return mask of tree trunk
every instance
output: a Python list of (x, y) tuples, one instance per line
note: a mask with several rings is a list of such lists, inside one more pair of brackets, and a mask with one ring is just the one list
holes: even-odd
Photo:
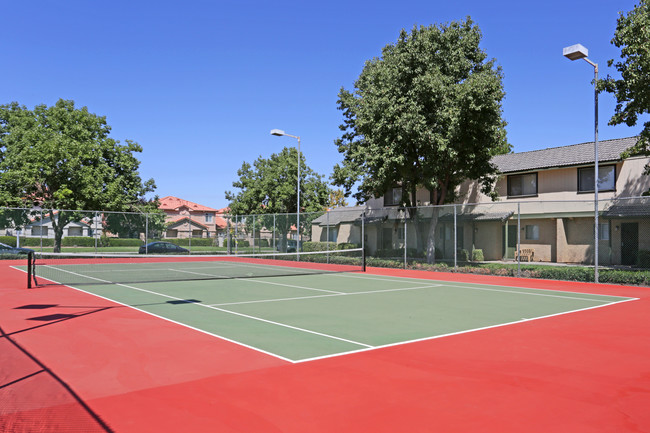
[(68, 218), (64, 216), (63, 212), (58, 212), (56, 215), (54, 211), (52, 211), (51, 218), (52, 225), (55, 237), (54, 240), (54, 247), (53, 252), (57, 253), (61, 252), (62, 240), (63, 234), (63, 230), (65, 226), (68, 222)]
[(427, 248), (426, 252), (427, 258), (427, 263), (431, 264), (435, 264), (436, 260), (435, 254), (436, 240), (436, 232), (439, 216), (439, 207), (433, 207), (432, 212), (427, 241)]

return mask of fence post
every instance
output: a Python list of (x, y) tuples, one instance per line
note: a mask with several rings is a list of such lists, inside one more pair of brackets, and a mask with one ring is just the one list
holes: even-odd
[(361, 245), (363, 250), (365, 251), (365, 208), (361, 216)]
[(362, 264), (363, 270), (365, 273), (366, 269), (366, 265), (365, 246), (365, 210), (364, 210), (361, 216), (361, 235), (362, 257)]
[(225, 240), (227, 252), (227, 256), (232, 254), (231, 232), (231, 217), (229, 214), (226, 218), (227, 225), (226, 226), (226, 235)]
[[(457, 270), (457, 253), (458, 249), (457, 240), (457, 209), (455, 204), (453, 208), (454, 210), (454, 220), (453, 218), (454, 226), (454, 269)], [(472, 249), (472, 253), (473, 255), (473, 251)]]
[(328, 209), (326, 212), (326, 261), (329, 265), (329, 256), (330, 244), (329, 246), (330, 241), (330, 237), (329, 232), (330, 228), (329, 223), (330, 210)]
[(97, 254), (98, 245), (97, 230), (97, 224), (98, 212), (96, 211), (94, 215), (94, 242), (95, 254)]
[(147, 253), (148, 247), (147, 248), (148, 242), (148, 214), (145, 214), (145, 253)]
[(300, 261), (301, 243), (300, 217), (300, 209), (298, 208), (296, 215), (297, 216), (296, 227), (297, 231), (296, 252), (296, 261)]
[(406, 269), (408, 261), (408, 246), (408, 242), (406, 238), (406, 213), (407, 211), (405, 207), (404, 209), (404, 269)]
[(40, 215), (40, 252), (43, 252), (43, 214), (42, 210), (39, 211)]
[(521, 247), (520, 243), (521, 233), (521, 227), (520, 214), (521, 216), (520, 207), (520, 203), (517, 203), (517, 277), (521, 277)]
[[(599, 217), (599, 210), (598, 187), (598, 174), (597, 171), (594, 176), (595, 178), (595, 202), (594, 223), (595, 227), (594, 234), (594, 282), (599, 284)], [(596, 159), (596, 172), (598, 166), (597, 163), (598, 159)], [(596, 154), (597, 152), (597, 139), (596, 141)]]

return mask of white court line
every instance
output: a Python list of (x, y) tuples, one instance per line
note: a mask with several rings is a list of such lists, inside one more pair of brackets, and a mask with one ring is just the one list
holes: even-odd
[[(265, 319), (219, 308), (207, 304), (199, 303), (192, 303), (195, 305), (234, 315), (243, 317), (282, 327), (320, 336), (353, 344), (369, 348), (373, 347), (373, 346), (363, 343), (315, 331)], [(103, 283), (114, 284), (119, 286), (152, 294), (175, 300), (185, 301), (185, 299), (148, 290), (120, 283), (115, 283), (97, 278), (85, 276), (74, 272), (47, 265), (48, 267), (75, 275), (93, 279)]]
[[(205, 304), (197, 303), (195, 305), (213, 309), (219, 311), (289, 328), (356, 344), (365, 348), (344, 352), (340, 352), (316, 357), (293, 360), (271, 352), (216, 334), (152, 313), (124, 303), (70, 286), (68, 287), (129, 307), (150, 315), (230, 342), (295, 364), (362, 352), (441, 338), (449, 336), (457, 335), (515, 324), (599, 308), (630, 301), (638, 300), (638, 298), (627, 298), (617, 301), (610, 301), (606, 304), (589, 307), (542, 316), (483, 327), (470, 329), (456, 332), (375, 346), (357, 342), (288, 325), (238, 313)], [(449, 282), (433, 280), (427, 280), (409, 277), (395, 277), (401, 280), (406, 278), (421, 281), (435, 281), (440, 284), (413, 288), (387, 289), (391, 291), (406, 290), (415, 290), (420, 288), (444, 286)], [(177, 300), (183, 299), (135, 287), (117, 283), (116, 285)], [(116, 284), (109, 281), (103, 280), (48, 266), (61, 271), (107, 283)], [(530, 294), (532, 293), (503, 290), (497, 290), (517, 294)], [(603, 300), (595, 300), (583, 298), (573, 298), (585, 301), (601, 302)], [(488, 290), (495, 290), (485, 288), (468, 286), (469, 289)], [(311, 296), (313, 297), (342, 296), (335, 294), (329, 295)], [(364, 276), (355, 276), (343, 274), (334, 274), (360, 278)], [(552, 296), (567, 299), (572, 298), (562, 296), (550, 295)], [(520, 288), (528, 290), (540, 290), (542, 289)], [(386, 290), (381, 291), (373, 291), (368, 293), (385, 292)], [(372, 279), (387, 280), (382, 278), (365, 278)], [(365, 292), (357, 292), (362, 295)], [(355, 293), (347, 293), (351, 295)]]
[[(344, 292), (333, 291), (324, 289), (313, 288), (301, 286), (285, 284), (261, 280), (252, 279), (247, 279), (247, 281), (255, 282), (263, 284), (277, 285), (285, 287), (297, 288), (302, 289), (316, 291), (326, 292), (336, 294), (344, 294)], [(183, 270), (175, 270), (175, 271), (188, 273), (192, 274), (208, 276), (225, 278), (239, 280), (243, 280), (241, 278), (226, 276), (211, 274), (206, 274)], [(218, 303), (213, 305), (219, 305)]]
[[(210, 304), (213, 306), (240, 305), (245, 304), (262, 303), (297, 300), (328, 297), (349, 296), (367, 294), (376, 294), (390, 292), (403, 291), (416, 290), (441, 286), (439, 285), (428, 285), (418, 287), (391, 289), (370, 291), (358, 292), (337, 292), (334, 294), (324, 295), (306, 296), (302, 297), (280, 298), (261, 300), (245, 301), (228, 303), (214, 304)], [(296, 287), (295, 285), (290, 287)], [(319, 290), (318, 288), (313, 290)]]
[(375, 346), (371, 348), (361, 349), (345, 352), (341, 352), (317, 357), (301, 359), (292, 363), (299, 363), (308, 362), (340, 356), (398, 346), (419, 342), (432, 340), (451, 336), (469, 333), (496, 328), (532, 321), (590, 310), (600, 308), (606, 307), (610, 305), (638, 300), (638, 298), (629, 298), (608, 304), (589, 307), (542, 316), (503, 323), (482, 327), (470, 329), (444, 334), (404, 341)]
[[(111, 302), (129, 308), (136, 310), (149, 315), (199, 332), (204, 334), (209, 335), (252, 350), (277, 358), (290, 363), (296, 363), (296, 361), (266, 350), (240, 342), (236, 340), (198, 328), (192, 326), (185, 323), (176, 321), (172, 319), (147, 311), (132, 305), (127, 304), (105, 296), (66, 284), (47, 278), (47, 280), (57, 284), (62, 284), (73, 289)], [(117, 285), (124, 286), (123, 284), (115, 284)], [(125, 286), (129, 288), (133, 287)]]
[[(471, 283), (466, 283), (447, 281), (421, 279), (413, 277), (399, 277), (387, 276), (390, 278), (397, 278), (394, 280), (379, 278), (368, 277), (361, 275), (354, 275), (342, 273), (333, 276), (342, 277), (355, 278), (375, 280), (401, 282), (402, 279), (411, 279), (419, 281), (434, 281), (438, 283), (442, 286), (447, 286), (450, 288), (462, 288), (474, 290), (491, 291), (535, 296), (554, 297), (565, 299), (572, 299), (599, 302), (612, 302), (611, 300), (595, 299), (555, 295), (546, 292), (552, 292), (544, 289), (508, 286), (502, 286), (493, 284)], [(590, 293), (586, 293), (567, 291), (559, 289), (557, 292), (576, 294), (588, 296), (611, 297), (628, 300), (638, 300), (638, 298), (632, 298), (624, 296), (614, 295), (602, 295)], [(475, 284), (478, 286), (502, 287), (502, 289), (470, 286), (461, 284)], [(515, 289), (528, 290), (533, 290), (537, 292), (522, 292)], [(503, 287), (511, 288), (516, 290), (511, 290), (503, 289)]]

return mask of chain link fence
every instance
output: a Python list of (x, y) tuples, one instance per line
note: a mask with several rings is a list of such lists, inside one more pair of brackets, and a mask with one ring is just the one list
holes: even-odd
[[(599, 201), (598, 205), (599, 221), (596, 241), (594, 201), (505, 201), (477, 204), (461, 204), (412, 208), (386, 207), (382, 208), (348, 207), (313, 213), (301, 213), (299, 222), (296, 214), (220, 215), (221, 224), (189, 214), (175, 220), (161, 212), (152, 214), (119, 212), (0, 208), (0, 242), (6, 245), (24, 247), (41, 251), (134, 253), (144, 246), (158, 240), (174, 244), (193, 254), (233, 254), (322, 251), (364, 247), (369, 265), (424, 269), (443, 269), (463, 271), (469, 268), (497, 266), (511, 269), (510, 275), (527, 276), (528, 267), (534, 265), (551, 265), (567, 267), (591, 267), (592, 280), (597, 278), (597, 269), (650, 269), (650, 196)], [(594, 242), (598, 242), (598, 261), (596, 266)]]
[[(496, 202), (481, 204), (461, 204), (431, 207), (367, 209), (365, 249), (369, 258), (368, 264), (373, 265), (372, 257), (376, 258), (375, 263), (381, 266), (398, 266), (406, 268), (450, 268), (485, 267), (491, 264), (511, 268), (516, 264), (516, 271), (508, 274), (521, 276), (521, 266), (538, 265), (574, 266), (591, 267), (591, 274), (597, 279), (597, 269), (650, 269), (650, 196), (598, 201), (598, 240), (594, 228), (595, 206), (593, 201), (552, 201)], [(598, 242), (598, 261), (595, 260), (595, 242)]]

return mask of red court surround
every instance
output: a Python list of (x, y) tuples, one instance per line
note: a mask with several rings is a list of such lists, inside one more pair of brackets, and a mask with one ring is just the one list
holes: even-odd
[(22, 431), (21, 427), (37, 424), (40, 432), (60, 432), (73, 425), (82, 431), (152, 432), (530, 432), (650, 432), (650, 288), (646, 288), (369, 268), (370, 273), (638, 297), (639, 300), (530, 322), (322, 360), (292, 364), (70, 288), (55, 285), (25, 290), (25, 274), (0, 263), (0, 326), (5, 334), (0, 340), (0, 431)]

